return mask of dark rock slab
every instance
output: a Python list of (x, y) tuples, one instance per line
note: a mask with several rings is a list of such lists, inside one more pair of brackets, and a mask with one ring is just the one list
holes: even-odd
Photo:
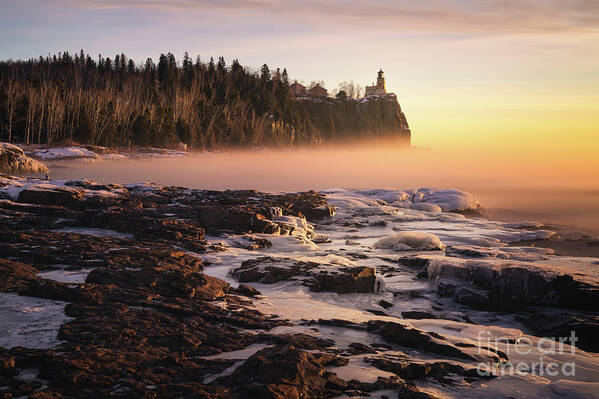
[(333, 373), (326, 371), (326, 366), (338, 366), (347, 364), (347, 359), (324, 353), (313, 353), (296, 349), (292, 344), (281, 347), (267, 348), (260, 351), (249, 358), (227, 379), (229, 384), (235, 385), (234, 392), (242, 397), (269, 398), (323, 398), (337, 396), (343, 392), (347, 385)]
[(411, 348), (418, 349), (451, 357), (469, 360), (476, 360), (475, 358), (448, 342), (439, 334), (425, 332), (399, 323), (389, 322), (375, 320), (368, 322), (368, 330), (380, 335), (389, 342)]
[(520, 317), (519, 319), (524, 325), (532, 330), (537, 335), (554, 339), (557, 341), (561, 340), (567, 344), (572, 344), (572, 333), (576, 334), (574, 345), (583, 350), (591, 352), (599, 352), (599, 343), (597, 339), (599, 336), (599, 315), (595, 314), (545, 313), (538, 312), (528, 317)]
[(33, 187), (35, 188), (26, 189), (20, 192), (18, 196), (18, 202), (31, 204), (50, 205), (62, 205), (67, 206), (75, 203), (83, 198), (83, 191), (79, 189), (64, 187), (54, 187), (50, 188), (40, 187)]

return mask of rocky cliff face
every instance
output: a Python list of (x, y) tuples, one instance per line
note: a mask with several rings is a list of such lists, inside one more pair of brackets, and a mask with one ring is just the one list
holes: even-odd
[(329, 98), (325, 99), (317, 99), (309, 98), (299, 99), (306, 111), (311, 117), (314, 129), (320, 131), (324, 140), (337, 141), (351, 139), (374, 138), (398, 138), (407, 145), (410, 145), (411, 133), (408, 123), (395, 94), (390, 93), (385, 95), (374, 95), (359, 99), (338, 100)]

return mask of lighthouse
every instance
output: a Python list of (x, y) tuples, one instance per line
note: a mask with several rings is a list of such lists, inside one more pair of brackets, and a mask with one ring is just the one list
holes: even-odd
[(365, 96), (374, 95), (382, 95), (386, 94), (384, 73), (382, 69), (378, 70), (376, 85), (368, 86), (365, 87)]
[(380, 69), (378, 73), (377, 80), (377, 89), (379, 89), (385, 92), (385, 82), (384, 73), (382, 69)]

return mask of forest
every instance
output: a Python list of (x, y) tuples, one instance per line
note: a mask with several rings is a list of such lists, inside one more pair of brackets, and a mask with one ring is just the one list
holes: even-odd
[(327, 143), (355, 138), (396, 135), (409, 140), (410, 131), (399, 105), (376, 99), (365, 103), (339, 92), (336, 97), (309, 101), (299, 101), (290, 94), (288, 70), (277, 68), (273, 71), (265, 64), (257, 71), (241, 65), (235, 58), (228, 66), (223, 57), (205, 62), (198, 56), (193, 60), (186, 52), (179, 63), (172, 53), (162, 54), (156, 63), (150, 57), (141, 65), (121, 53), (112, 58), (99, 56), (93, 58), (82, 50), (74, 56), (67, 51), (35, 59), (0, 62), (0, 141), (34, 144), (55, 145), (75, 143), (125, 148), (134, 146), (171, 147), (182, 141), (193, 149), (206, 150), (237, 147), (264, 146), (275, 147)]

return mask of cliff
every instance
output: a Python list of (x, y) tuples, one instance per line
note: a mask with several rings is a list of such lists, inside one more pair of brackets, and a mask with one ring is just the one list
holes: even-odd
[(408, 123), (395, 94), (390, 93), (383, 95), (374, 95), (359, 99), (348, 99), (344, 100), (329, 98), (313, 98), (309, 97), (299, 98), (298, 101), (305, 110), (313, 124), (314, 129), (318, 130), (323, 140), (332, 142), (346, 140), (368, 138), (398, 138), (408, 146), (410, 143), (411, 133)]

